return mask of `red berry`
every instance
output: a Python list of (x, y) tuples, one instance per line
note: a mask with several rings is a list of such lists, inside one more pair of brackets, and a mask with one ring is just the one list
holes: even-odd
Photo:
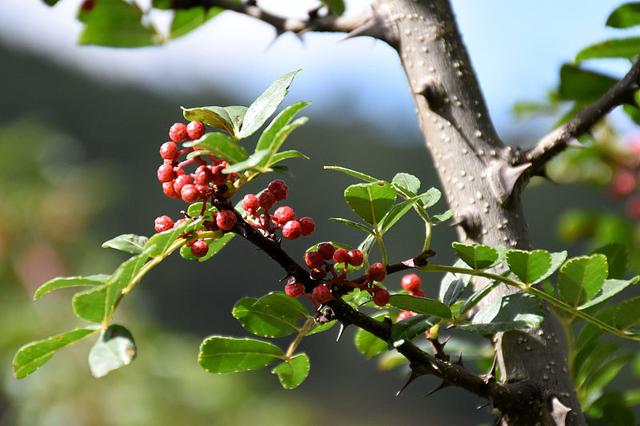
[(304, 294), (305, 292), (305, 288), (303, 284), (295, 282), (291, 283), (289, 283), (285, 285), (284, 290), (285, 294), (290, 297), (297, 297)]
[(364, 260), (364, 258), (363, 254), (360, 250), (356, 249), (355, 249), (348, 251), (349, 263), (350, 265), (354, 266), (358, 266), (362, 264)]
[(310, 268), (317, 268), (323, 265), (323, 259), (319, 252), (311, 251), (306, 253), (305, 254), (304, 258), (306, 265)]
[(271, 192), (277, 201), (281, 201), (287, 199), (288, 190), (288, 186), (282, 179), (277, 179), (270, 182), (267, 188), (269, 192)]
[(401, 311), (398, 316), (396, 321), (399, 322), (406, 319), (410, 318), (416, 315), (414, 312), (410, 311)]
[(182, 142), (187, 139), (188, 134), (187, 133), (187, 126), (183, 123), (174, 123), (169, 130), (169, 135), (170, 139), (174, 142)]
[(249, 211), (255, 211), (259, 206), (258, 197), (257, 197), (253, 194), (246, 194), (243, 198), (242, 202), (242, 206), (244, 210)]
[(229, 231), (236, 225), (237, 221), (237, 217), (233, 211), (229, 210), (224, 210), (217, 213), (216, 218), (216, 223), (219, 228), (225, 231)]
[(175, 142), (170, 141), (162, 144), (159, 151), (161, 157), (165, 160), (173, 161), (177, 158), (178, 154), (178, 148)]
[(331, 290), (329, 288), (326, 284), (320, 284), (313, 289), (312, 294), (312, 301), (317, 304), (324, 304), (331, 300), (332, 298)]
[(381, 307), (385, 306), (389, 302), (390, 296), (389, 292), (385, 289), (381, 287), (374, 287), (373, 290), (373, 294), (372, 299), (375, 304)]
[(175, 179), (173, 187), (174, 191), (178, 194), (181, 194), (182, 189), (185, 185), (192, 184), (193, 184), (193, 180), (191, 176), (187, 175), (180, 175)]
[(286, 222), (282, 229), (282, 233), (283, 237), (287, 239), (292, 240), (296, 239), (301, 236), (302, 232), (302, 228), (300, 224), (297, 220), (291, 220)]
[(191, 121), (186, 127), (186, 132), (189, 139), (192, 140), (200, 139), (204, 135), (205, 131), (205, 127), (203, 123), (199, 121)]
[(204, 228), (210, 231), (214, 231), (219, 229), (215, 221), (209, 220), (204, 220), (203, 223)]
[(416, 274), (412, 273), (410, 274), (405, 274), (401, 280), (401, 284), (402, 288), (410, 292), (414, 292), (420, 288), (422, 284), (422, 279)]
[(82, 4), (81, 5), (81, 10), (84, 12), (88, 12), (92, 10), (94, 8), (95, 4), (95, 0), (84, 0)]
[(369, 275), (372, 280), (380, 282), (384, 280), (386, 277), (387, 271), (386, 273), (386, 268), (382, 263), (378, 262), (377, 262), (370, 266), (369, 271)]
[(318, 280), (324, 278), (326, 275), (326, 270), (323, 266), (319, 268), (315, 268), (311, 269), (310, 274), (311, 278)]
[(205, 165), (200, 165), (196, 170), (194, 174), (194, 180), (196, 184), (201, 185), (208, 185), (208, 183), (212, 181), (213, 177), (212, 171)]
[(276, 200), (274, 196), (270, 191), (266, 190), (258, 194), (258, 198), (259, 206), (262, 208), (266, 211), (270, 210), (273, 206), (275, 204)]
[(338, 263), (344, 263), (348, 261), (349, 257), (348, 252), (343, 248), (340, 248), (336, 249), (333, 255), (333, 260)]
[(182, 189), (180, 193), (183, 201), (187, 203), (193, 203), (197, 201), (201, 198), (201, 194), (194, 185), (190, 184), (186, 184)]
[(611, 181), (610, 186), (610, 191), (613, 196), (620, 198), (624, 197), (628, 195), (635, 190), (637, 183), (635, 174), (630, 171), (625, 169), (621, 169), (616, 172)]
[(191, 250), (192, 255), (196, 257), (201, 257), (205, 256), (208, 252), (209, 247), (207, 243), (202, 239), (198, 239), (193, 242), (190, 248)]
[(176, 176), (172, 165), (168, 164), (162, 164), (157, 170), (157, 179), (161, 182), (168, 182), (174, 179)]
[(320, 243), (318, 246), (318, 252), (320, 253), (324, 260), (328, 260), (332, 259), (335, 249), (332, 244), (328, 243)]
[(168, 216), (164, 215), (156, 218), (154, 222), (154, 228), (156, 232), (163, 232), (171, 229), (175, 226), (173, 220)]
[(420, 289), (415, 290), (411, 292), (410, 291), (410, 295), (417, 297), (425, 297), (426, 295), (426, 294), (423, 290), (419, 288)]
[(229, 175), (223, 173), (223, 171), (226, 167), (226, 162), (224, 165), (222, 164), (214, 166), (212, 170), (212, 180), (215, 186), (216, 185), (225, 185), (229, 177)]
[(294, 211), (291, 207), (287, 206), (281, 206), (275, 210), (272, 216), (273, 219), (276, 224), (281, 225), (286, 224), (287, 222), (297, 219)]
[(179, 194), (175, 192), (174, 185), (175, 181), (171, 181), (162, 183), (162, 189), (164, 194), (168, 197), (174, 199), (181, 199), (180, 195)]
[(315, 230), (315, 222), (312, 218), (308, 217), (301, 217), (299, 221), (302, 227), (302, 235), (306, 236), (312, 234)]
[(640, 196), (636, 195), (628, 200), (626, 208), (627, 214), (631, 219), (636, 220), (640, 220)]

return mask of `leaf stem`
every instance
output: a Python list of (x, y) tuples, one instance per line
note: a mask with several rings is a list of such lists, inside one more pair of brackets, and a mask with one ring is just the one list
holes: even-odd
[(284, 356), (284, 359), (287, 360), (291, 358), (297, 349), (300, 344), (302, 340), (313, 327), (316, 321), (311, 317), (306, 319), (306, 320), (302, 328), (299, 332), (296, 337), (291, 343), (288, 348)]

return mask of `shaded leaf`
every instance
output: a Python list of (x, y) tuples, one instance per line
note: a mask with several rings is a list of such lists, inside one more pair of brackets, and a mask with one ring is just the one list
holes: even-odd
[(45, 295), (53, 291), (64, 288), (88, 286), (94, 286), (104, 284), (110, 276), (105, 274), (97, 274), (97, 275), (69, 277), (55, 278), (44, 283), (34, 292), (34, 301)]
[(135, 359), (137, 352), (136, 344), (131, 333), (123, 326), (112, 324), (105, 330), (101, 334), (98, 340), (90, 351), (88, 359), (91, 372), (94, 377), (99, 378), (106, 376), (110, 372), (130, 364)]
[(495, 248), (480, 244), (470, 244), (455, 242), (451, 245), (461, 260), (462, 260), (473, 269), (485, 269), (494, 265), (499, 259), (499, 253)]
[(560, 269), (558, 280), (558, 293), (562, 300), (574, 306), (579, 305), (582, 301), (592, 299), (600, 291), (608, 274), (607, 260), (605, 255), (600, 254), (596, 254), (591, 256), (584, 256), (571, 259), (564, 264)]
[[(217, 157), (225, 160), (231, 164), (239, 163), (248, 159), (249, 155), (245, 149), (241, 145), (224, 134), (220, 133), (207, 133), (201, 138), (195, 141), (189, 142), (182, 144), (186, 147), (196, 147), (204, 150), (208, 153), (215, 155)], [(190, 154), (198, 155), (198, 150)]]
[[(363, 355), (368, 358), (371, 358), (383, 352), (389, 348), (386, 342), (380, 339), (364, 329), (359, 328), (355, 334), (354, 339), (354, 343), (357, 350)], [(371, 316), (373, 318), (379, 320), (385, 317), (386, 314), (381, 312)]]
[(92, 10), (84, 15), (84, 27), (78, 39), (78, 44), (89, 45), (97, 45), (115, 47), (138, 47), (158, 44), (159, 36), (152, 28), (145, 26), (142, 22), (143, 13), (137, 6), (122, 0), (101, 0), (96, 2)]
[(506, 260), (511, 271), (523, 282), (529, 284), (536, 282), (548, 272), (552, 265), (552, 259), (551, 255), (548, 251), (544, 250), (525, 251), (521, 250), (508, 250), (506, 253)]
[(309, 160), (309, 157), (300, 152), (296, 150), (286, 150), (288, 151), (279, 152), (273, 155), (273, 156), (266, 166), (270, 167), (278, 163), (285, 160), (293, 158), (300, 158), (304, 159)]
[(206, 107), (186, 108), (182, 107), (184, 119), (191, 121), (200, 121), (214, 128), (223, 130), (232, 135), (236, 136), (237, 133), (232, 119), (227, 108), (216, 106), (204, 106)]
[(471, 324), (464, 324), (459, 326), (459, 329), (476, 332), (482, 334), (493, 334), (498, 332), (516, 329), (530, 329), (537, 328), (543, 320), (544, 310), (539, 300), (532, 296), (520, 293), (504, 296), (502, 298), (494, 300), (482, 307), (476, 314), (473, 319)]
[(392, 207), (396, 197), (396, 192), (388, 182), (382, 181), (372, 183), (366, 184), (357, 184), (347, 187), (344, 192), (344, 198), (353, 211), (366, 221), (374, 226), (379, 223), (382, 218)]
[(268, 342), (253, 339), (243, 338), (237, 338), (221, 336), (210, 336), (204, 340), (200, 347), (198, 358), (199, 364), (208, 372), (217, 374), (232, 373), (254, 370), (266, 367), (278, 359), (282, 359), (284, 355), (282, 349)]
[(250, 155), (248, 159), (244, 161), (237, 163), (223, 169), (223, 173), (228, 174), (236, 172), (240, 172), (254, 168), (263, 162), (269, 155), (269, 150), (260, 150), (262, 151), (257, 151)]
[(398, 187), (411, 194), (415, 195), (419, 191), (421, 183), (419, 179), (411, 174), (405, 173), (397, 173), (392, 180), (392, 184)]
[(308, 117), (300, 117), (291, 123), (286, 125), (279, 131), (277, 133), (273, 141), (268, 149), (269, 153), (265, 158), (260, 164), (265, 165), (272, 163), (272, 159), (276, 154), (282, 146), (288, 137), (294, 130), (303, 125), (308, 121)]
[[(455, 273), (447, 272), (441, 281), (439, 293), (439, 298), (445, 305), (451, 305), (458, 300), (470, 282), (471, 276), (467, 274)], [(459, 260), (452, 266), (459, 267), (465, 267), (464, 262)]]
[(272, 374), (276, 374), (281, 384), (284, 389), (294, 389), (301, 385), (308, 376), (310, 369), (310, 361), (308, 357), (305, 353), (300, 353), (284, 361), (272, 370)]
[(598, 73), (582, 69), (574, 65), (564, 64), (560, 71), (560, 84), (558, 90), (558, 94), (562, 100), (571, 100), (583, 103), (589, 103), (601, 97), (617, 80), (611, 77)]
[(369, 234), (373, 235), (373, 230), (372, 230), (368, 227), (362, 224), (346, 219), (342, 218), (332, 217), (333, 218), (329, 218), (329, 220), (351, 227), (365, 233), (365, 234)]
[(102, 321), (104, 317), (106, 296), (107, 289), (106, 285), (101, 285), (101, 286), (75, 294), (72, 299), (72, 305), (74, 313), (76, 316), (87, 321), (97, 323)]
[(102, 248), (111, 248), (131, 254), (135, 254), (134, 255), (142, 253), (144, 247), (148, 240), (148, 238), (144, 236), (140, 236), (133, 234), (123, 234), (107, 241), (102, 244)]
[(421, 315), (415, 315), (392, 325), (391, 332), (391, 337), (394, 342), (397, 342), (403, 340), (410, 340), (422, 334), (438, 322), (438, 319), (431, 316), (419, 314)]
[(393, 307), (403, 310), (411, 311), (420, 314), (436, 316), (442, 318), (452, 318), (450, 308), (446, 305), (437, 300), (421, 297), (417, 297), (404, 294), (391, 295), (389, 303)]
[(256, 146), (256, 151), (268, 149), (275, 153), (277, 149), (273, 150), (272, 146), (276, 140), (276, 136), (284, 127), (288, 125), (295, 115), (311, 103), (300, 101), (288, 106), (284, 109), (276, 116), (262, 133)]
[(206, 10), (202, 7), (194, 7), (187, 9), (175, 9), (173, 18), (171, 22), (171, 26), (169, 36), (170, 39), (175, 39), (183, 36), (198, 28), (209, 20), (215, 17), (223, 11), (221, 8), (213, 7)]
[(640, 277), (636, 277), (631, 280), (627, 280), (609, 279), (604, 282), (602, 286), (601, 292), (595, 297), (587, 302), (577, 308), (583, 310), (600, 304), (608, 300), (625, 289), (627, 287), (631, 285), (635, 285), (639, 281)]
[(562, 264), (563, 264), (567, 257), (567, 251), (563, 251), (561, 252), (555, 252), (551, 253), (551, 266), (541, 277), (537, 279), (534, 283), (538, 283), (543, 281), (549, 277), (559, 269)]
[(308, 314), (306, 309), (297, 299), (289, 297), (282, 293), (278, 292), (274, 292), (260, 298), (245, 297), (239, 300), (235, 305), (233, 309), (232, 314), (241, 324), (247, 330), (256, 335), (263, 337), (283, 337), (302, 330), (302, 322), (307, 318)]
[(616, 243), (612, 243), (594, 250), (593, 254), (600, 253), (598, 254), (603, 254), (607, 257), (608, 271), (608, 278), (621, 279), (625, 278), (627, 267), (627, 249), (624, 244)]

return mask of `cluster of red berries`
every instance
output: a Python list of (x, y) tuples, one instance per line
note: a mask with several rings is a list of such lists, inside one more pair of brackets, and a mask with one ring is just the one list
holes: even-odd
[(638, 193), (638, 175), (640, 171), (640, 139), (631, 139), (627, 150), (622, 154), (608, 159), (612, 168), (615, 170), (609, 188), (611, 195), (618, 199), (626, 198), (626, 210), (628, 217), (634, 220), (640, 220), (640, 193)]
[[(333, 291), (342, 287), (357, 288), (371, 293), (373, 302), (379, 306), (384, 306), (389, 302), (390, 294), (385, 288), (374, 284), (374, 281), (380, 282), (384, 280), (387, 274), (386, 267), (381, 263), (375, 263), (368, 269), (368, 274), (358, 280), (348, 280), (347, 275), (349, 265), (357, 267), (364, 263), (364, 255), (358, 248), (348, 251), (343, 248), (335, 248), (331, 243), (322, 243), (317, 246), (317, 251), (308, 251), (304, 257), (305, 263), (310, 269), (310, 277), (315, 280), (325, 280), (311, 291), (311, 299), (314, 305), (322, 305), (333, 299)], [(294, 281), (285, 284), (285, 292), (288, 296), (295, 297), (305, 294), (305, 285)], [(335, 264), (343, 264), (343, 269), (337, 269)], [(328, 273), (330, 278), (326, 279)]]
[[(185, 147), (181, 149), (177, 144), (199, 139), (205, 134), (205, 125), (199, 121), (192, 121), (188, 124), (176, 123), (172, 125), (169, 131), (170, 140), (162, 144), (159, 151), (164, 163), (157, 170), (157, 179), (161, 182), (163, 193), (168, 197), (190, 203), (206, 199), (216, 191), (223, 194), (228, 188), (228, 184), (238, 179), (238, 175), (234, 173), (225, 174), (224, 170), (228, 165), (225, 161), (210, 155), (195, 156), (181, 161), (180, 158), (198, 149), (193, 147)], [(186, 173), (185, 167), (193, 164), (197, 167), (193, 173)]]
[(280, 229), (284, 238), (291, 240), (312, 234), (315, 230), (316, 225), (314, 220), (309, 217), (305, 217), (297, 218), (294, 210), (288, 206), (281, 206), (277, 208), (272, 213), (271, 211), (277, 202), (286, 200), (288, 193), (288, 186), (282, 179), (277, 179), (270, 182), (267, 188), (257, 195), (253, 194), (249, 194), (245, 195), (242, 201), (242, 206), (248, 215), (248, 222), (254, 227), (263, 231), (268, 235), (274, 235), (276, 229)]
[[(413, 273), (409, 274), (405, 274), (402, 278), (401, 283), (402, 288), (410, 293), (410, 295), (418, 297), (425, 297), (425, 292), (421, 289), (422, 284), (422, 280), (417, 274)], [(416, 315), (413, 311), (401, 311), (398, 316), (397, 319), (398, 322)]]

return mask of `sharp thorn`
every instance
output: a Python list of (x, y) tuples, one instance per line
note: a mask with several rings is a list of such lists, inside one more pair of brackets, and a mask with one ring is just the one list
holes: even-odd
[(485, 408), (490, 405), (490, 401), (488, 399), (487, 402), (476, 407), (476, 410), (480, 410), (484, 408)]
[(420, 376), (422, 374), (416, 373), (416, 370), (412, 369), (410, 374), (406, 381), (401, 388), (397, 391), (395, 396), (397, 397), (407, 388), (409, 384), (413, 382), (416, 378)]
[(573, 138), (566, 143), (567, 148), (568, 147), (575, 148), (580, 148), (582, 149), (587, 147), (577, 139)]
[(443, 380), (440, 384), (430, 391), (425, 395), (424, 396), (425, 398), (430, 396), (443, 389), (448, 386)]
[(338, 336), (337, 334), (336, 342), (339, 342), (343, 335), (346, 328), (349, 324), (347, 324), (340, 322), (339, 327)]
[(460, 352), (459, 355), (458, 360), (453, 363), (462, 367), (464, 367), (464, 364), (462, 358), (462, 352)]

